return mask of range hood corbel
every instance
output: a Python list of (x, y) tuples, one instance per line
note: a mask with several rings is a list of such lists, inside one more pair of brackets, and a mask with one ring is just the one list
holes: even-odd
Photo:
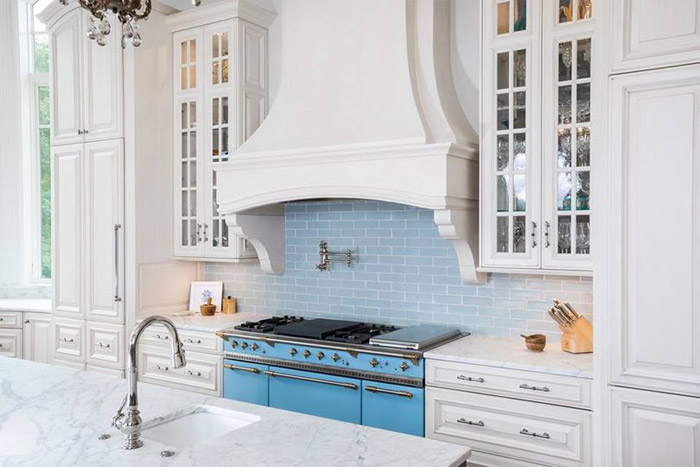
[(416, 206), (434, 211), (434, 220), (440, 235), (449, 240), (455, 248), (463, 281), (483, 283), (485, 276), (476, 271), (478, 260), (478, 138), (461, 111), (452, 82), (449, 49), (449, 2), (436, 0), (340, 0), (311, 0), (282, 3), (282, 74), (276, 103), (256, 133), (232, 155), (228, 163), (216, 163), (219, 207), (233, 233), (247, 237), (256, 249), (264, 272), (283, 274), (285, 257), (284, 204), (289, 201), (326, 198), (379, 200)]

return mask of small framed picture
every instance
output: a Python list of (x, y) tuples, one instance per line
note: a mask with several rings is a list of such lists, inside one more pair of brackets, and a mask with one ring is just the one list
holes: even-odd
[(191, 285), (189, 310), (198, 313), (200, 312), (200, 305), (207, 303), (207, 298), (212, 297), (212, 303), (217, 307), (216, 311), (220, 313), (222, 304), (223, 282), (192, 282)]

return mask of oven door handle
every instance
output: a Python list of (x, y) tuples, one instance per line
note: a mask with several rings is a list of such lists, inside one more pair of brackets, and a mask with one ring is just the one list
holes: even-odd
[(260, 373), (260, 370), (256, 368), (252, 368), (239, 366), (229, 364), (225, 364), (222, 366), (226, 369), (233, 370), (237, 370), (244, 371), (256, 374)]
[(377, 387), (373, 386), (366, 386), (364, 390), (374, 393), (378, 393), (394, 395), (409, 398), (409, 399), (413, 398), (413, 394), (408, 391), (402, 391), (390, 390)]
[(278, 377), (291, 379), (312, 382), (347, 388), (355, 390), (358, 389), (358, 385), (352, 383), (338, 382), (334, 381), (308, 377), (274, 372), (275, 371), (265, 370), (264, 374), (271, 377)]

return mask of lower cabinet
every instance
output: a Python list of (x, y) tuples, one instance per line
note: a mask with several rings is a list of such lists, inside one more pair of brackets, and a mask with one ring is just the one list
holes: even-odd
[(223, 397), (228, 399), (241, 401), (265, 406), (269, 405), (269, 378), (265, 371), (269, 370), (269, 366), (245, 362), (230, 360), (226, 359), (223, 365)]
[(94, 366), (117, 370), (122, 370), (124, 367), (124, 358), (125, 354), (124, 343), (124, 326), (104, 323), (99, 323), (87, 322), (86, 327), (86, 361), (90, 370)]
[(50, 363), (52, 354), (51, 341), (51, 315), (47, 313), (24, 313), (23, 338), (23, 359), (44, 363)]
[(700, 466), (700, 399), (691, 397), (659, 393), (634, 389), (611, 388), (612, 431), (613, 437), (612, 464), (617, 466), (642, 467), (673, 466)]
[(186, 366), (177, 369), (172, 367), (172, 352), (169, 344), (165, 346), (159, 346), (143, 345), (139, 346), (138, 377), (140, 381), (149, 382), (192, 391), (213, 396), (221, 396), (222, 364), (222, 359), (220, 355), (214, 355), (185, 350)]
[(52, 346), (52, 363), (61, 364), (85, 369), (85, 347), (84, 343), (85, 325), (85, 321), (65, 318), (54, 318), (51, 326), (52, 332), (51, 338)]
[(412, 388), (371, 381), (362, 381), (362, 388), (363, 392), (362, 399), (362, 425), (420, 436), (424, 436), (424, 390), (420, 388)]
[(0, 356), (22, 358), (22, 329), (12, 329), (0, 328)]

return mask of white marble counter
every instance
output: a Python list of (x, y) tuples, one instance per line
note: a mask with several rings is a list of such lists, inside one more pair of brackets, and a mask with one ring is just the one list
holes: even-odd
[(186, 312), (170, 314), (165, 316), (171, 319), (178, 329), (188, 329), (209, 332), (213, 332), (235, 326), (246, 321), (256, 321), (267, 318), (270, 316), (248, 313), (241, 313), (229, 314), (217, 313), (213, 316), (202, 316), (200, 313)]
[(51, 313), (51, 299), (40, 299), (18, 298), (16, 299), (0, 299), (0, 311), (11, 311), (34, 312), (42, 312)]
[[(123, 435), (109, 425), (127, 386), (125, 380), (106, 375), (8, 358), (0, 356), (0, 465), (8, 466), (194, 466), (232, 465), (264, 467), (271, 466), (398, 467), (457, 466), (463, 463), (470, 453), (468, 448), (447, 443), (254, 405), (196, 394), (139, 382), (139, 408), (145, 425), (152, 425), (170, 414), (201, 404), (214, 405), (257, 415), (262, 419), (241, 429), (179, 451), (172, 458), (159, 458), (159, 452), (172, 447), (146, 439), (143, 448), (130, 451), (120, 450)], [(108, 440), (100, 441), (96, 436), (102, 433), (113, 435)]]
[(559, 342), (548, 342), (543, 352), (536, 352), (526, 349), (524, 342), (507, 339), (475, 336), (468, 336), (428, 351), (423, 355), (427, 359), (442, 360), (521, 370), (586, 378), (592, 378), (593, 360), (592, 354), (572, 354), (562, 351)]

